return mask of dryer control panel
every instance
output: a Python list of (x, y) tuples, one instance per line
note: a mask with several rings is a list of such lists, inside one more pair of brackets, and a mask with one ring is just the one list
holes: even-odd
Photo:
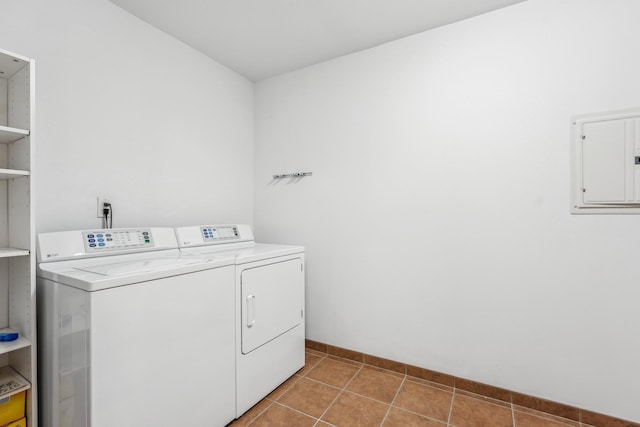
[(150, 229), (138, 229), (118, 230), (106, 229), (108, 230), (86, 231), (82, 231), (84, 244), (86, 252), (90, 252), (110, 250), (117, 250), (139, 248), (153, 248), (154, 244), (152, 234)]
[(236, 245), (241, 244), (254, 245), (254, 237), (250, 227), (242, 224), (220, 224), (218, 225), (202, 225), (181, 227), (175, 228), (175, 233), (178, 240), (179, 247), (184, 248), (189, 247), (211, 245), (217, 245), (220, 247), (227, 245)]
[(201, 231), (202, 237), (205, 242), (209, 241), (220, 240), (237, 239), (240, 237), (239, 234), (238, 227), (234, 225), (229, 225), (225, 226), (202, 226)]

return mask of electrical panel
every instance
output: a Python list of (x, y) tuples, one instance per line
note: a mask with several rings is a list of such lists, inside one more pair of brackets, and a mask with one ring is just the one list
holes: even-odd
[(571, 147), (572, 166), (571, 213), (606, 214), (616, 213), (633, 214), (640, 214), (640, 110), (628, 110), (624, 111), (574, 117)]

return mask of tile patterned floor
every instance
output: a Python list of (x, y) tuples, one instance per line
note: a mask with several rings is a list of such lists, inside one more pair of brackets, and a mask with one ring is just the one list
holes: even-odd
[(257, 404), (239, 419), (231, 423), (229, 427), (297, 426), (340, 427), (502, 427), (592, 427), (585, 424), (525, 408), (517, 405), (484, 397), (472, 393), (364, 364), (307, 349), (306, 354), (306, 366)]

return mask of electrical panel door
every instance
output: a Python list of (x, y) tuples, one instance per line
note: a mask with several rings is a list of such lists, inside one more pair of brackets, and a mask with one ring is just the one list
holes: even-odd
[(573, 119), (573, 136), (571, 146), (572, 183), (571, 206), (571, 213), (640, 213), (640, 110), (627, 110), (627, 111), (596, 114)]
[(583, 203), (612, 202), (624, 202), (626, 185), (625, 168), (625, 120), (612, 120), (585, 124), (583, 131)]

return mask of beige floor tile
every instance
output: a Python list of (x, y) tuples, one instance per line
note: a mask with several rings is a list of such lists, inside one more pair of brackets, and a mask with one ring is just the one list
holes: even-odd
[(251, 408), (244, 414), (239, 418), (229, 425), (231, 426), (236, 427), (245, 427), (258, 416), (270, 406), (272, 402), (266, 399), (263, 399)]
[(307, 351), (305, 355), (305, 366), (298, 371), (296, 375), (304, 376), (316, 366), (325, 356), (319, 356), (315, 354), (311, 353)]
[(513, 427), (513, 418), (511, 409), (462, 395), (456, 393), (451, 414), (450, 425), (457, 427)]
[(359, 369), (359, 367), (330, 358), (327, 357), (319, 362), (313, 369), (306, 374), (306, 377), (337, 387), (342, 388), (350, 381)]
[(516, 425), (517, 423), (517, 416), (518, 412), (527, 414), (541, 418), (549, 419), (549, 420), (572, 427), (585, 427), (580, 425), (580, 422), (560, 417), (547, 413), (528, 408), (522, 407), (517, 405), (513, 405), (513, 408), (516, 415)]
[(479, 400), (508, 408), (511, 408), (511, 403), (485, 396), (470, 392), (464, 390), (456, 389), (456, 395), (465, 396)]
[(330, 407), (325, 415), (323, 415), (322, 420), (339, 427), (365, 427), (380, 426), (388, 410), (389, 406), (377, 401), (345, 391), (338, 398)]
[(427, 418), (398, 408), (391, 408), (390, 412), (382, 425), (384, 427), (447, 427), (446, 423)]
[(449, 413), (451, 408), (452, 392), (438, 388), (412, 382), (405, 381), (396, 399), (393, 404), (393, 406), (408, 410), (430, 418), (445, 422), (448, 420)]
[(339, 394), (340, 390), (322, 383), (302, 378), (286, 391), (283, 395), (278, 398), (278, 403), (305, 413), (314, 417), (319, 418)]
[(287, 380), (267, 396), (266, 399), (272, 400), (276, 400), (294, 384), (298, 381), (301, 377), (297, 375), (294, 375)]
[(249, 425), (252, 427), (311, 427), (316, 423), (316, 419), (275, 403), (270, 406)]
[(387, 403), (391, 403), (395, 396), (402, 382), (402, 378), (384, 373), (379, 370), (366, 367), (363, 367), (349, 384), (347, 390)]
[(452, 392), (454, 391), (454, 388), (450, 386), (438, 383), (432, 381), (414, 377), (407, 375), (405, 381), (408, 381), (419, 384), (431, 386), (431, 387), (436, 388), (447, 391)]
[(359, 361), (346, 358), (335, 355), (328, 354), (327, 357), (329, 359), (335, 360), (348, 364), (358, 367), (360, 367), (364, 365), (364, 363)]
[(552, 419), (547, 416), (542, 417), (527, 413), (515, 411), (515, 421), (517, 427), (566, 427), (575, 426), (575, 424), (571, 424), (568, 422), (561, 422), (556, 419)]
[(323, 352), (322, 352), (308, 348), (306, 348), (305, 351), (306, 354), (312, 354), (318, 356), (323, 357), (327, 355), (327, 353)]

